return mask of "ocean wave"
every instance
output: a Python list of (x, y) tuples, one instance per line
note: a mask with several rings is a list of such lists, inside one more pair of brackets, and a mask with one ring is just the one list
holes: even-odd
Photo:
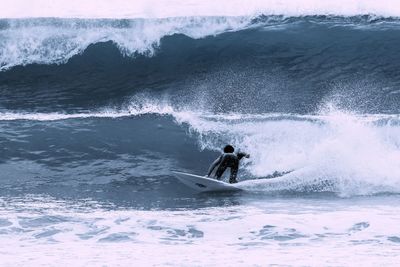
[[(119, 165), (125, 168), (136, 160), (158, 175), (168, 177), (174, 164), (191, 171), (205, 171), (210, 159), (227, 142), (253, 155), (244, 167), (243, 179), (258, 179), (248, 183), (250, 190), (258, 190), (265, 181), (265, 191), (279, 192), (288, 187), (290, 192), (333, 192), (345, 196), (399, 192), (399, 137), (399, 61), (392, 58), (399, 52), (398, 19), (376, 16), (257, 16), (236, 17), (191, 17), (152, 19), (4, 19), (0, 21), (0, 119), (3, 162), (18, 160), (25, 162), (31, 160), (32, 169), (47, 178), (41, 167), (51, 168), (70, 164), (88, 180), (93, 178), (86, 169), (89, 161), (93, 172), (101, 175), (105, 157), (112, 158), (107, 168)], [(283, 180), (264, 181), (271, 173), (291, 171)], [(3, 173), (16, 172), (15, 166), (8, 163), (3, 167)], [(143, 176), (151, 176), (144, 166), (135, 170)], [(119, 179), (118, 169), (103, 180)], [(201, 166), (189, 156), (194, 154), (204, 159)], [(29, 170), (20, 175), (28, 180), (33, 175)], [(164, 158), (171, 160), (165, 166), (161, 164)], [(129, 153), (139, 151), (134, 157)]]
[(304, 25), (311, 24), (324, 24), (332, 27), (373, 28), (377, 30), (396, 28), (399, 23), (398, 18), (387, 18), (371, 15), (364, 15), (348, 17), (328, 16), (304, 16), (296, 17), (259, 15), (259, 16), (225, 17), (185, 17), (154, 19), (71, 19), (49, 18), (23, 19), (0, 19), (0, 71), (5, 71), (14, 66), (33, 64), (59, 64), (66, 63), (71, 57), (81, 54), (91, 45), (98, 43), (113, 42), (124, 56), (133, 57), (140, 55), (152, 56), (159, 49), (161, 40), (165, 37), (180, 34), (195, 39), (203, 38), (207, 36), (213, 36), (224, 33), (257, 27), (266, 30), (280, 29), (290, 27), (298, 27), (299, 22)]

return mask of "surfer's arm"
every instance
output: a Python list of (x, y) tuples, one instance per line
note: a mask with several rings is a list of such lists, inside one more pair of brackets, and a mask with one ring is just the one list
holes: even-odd
[(221, 163), (222, 156), (221, 156), (217, 158), (211, 165), (208, 172), (207, 176), (210, 176), (215, 167)]
[(237, 156), (240, 161), (243, 157), (249, 158), (250, 156), (251, 155), (246, 153), (240, 152), (236, 154), (238, 155)]

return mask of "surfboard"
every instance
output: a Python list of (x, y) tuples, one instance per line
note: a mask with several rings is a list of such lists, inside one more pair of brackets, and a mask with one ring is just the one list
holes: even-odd
[(236, 191), (243, 190), (231, 184), (221, 181), (203, 176), (196, 175), (188, 173), (186, 173), (178, 171), (172, 171), (172, 172), (177, 179), (184, 184), (189, 187), (195, 190), (200, 192), (231, 191)]

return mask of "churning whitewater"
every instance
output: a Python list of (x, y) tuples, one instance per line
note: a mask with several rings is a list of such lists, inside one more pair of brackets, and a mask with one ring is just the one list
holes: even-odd
[[(63, 15), (14, 17), (12, 12), (0, 19), (0, 260), (5, 265), (101, 265), (202, 266), (252, 266), (281, 265), (296, 266), (395, 265), (399, 260), (400, 231), (397, 226), (399, 219), (400, 165), (400, 18), (395, 14), (379, 13), (380, 8), (367, 1), (371, 12), (349, 8), (349, 13), (340, 13), (338, 7), (322, 6), (323, 12), (306, 8), (304, 13), (298, 14), (294, 5), (288, 12), (261, 11), (261, 2), (251, 1), (251, 5), (240, 15), (233, 8), (225, 15), (217, 6), (202, 15), (177, 8), (176, 15), (158, 15), (161, 9), (154, 9), (154, 16), (107, 16)], [(205, 175), (210, 164), (227, 143), (252, 156), (241, 163), (237, 186), (245, 190), (232, 193), (197, 194), (174, 178), (171, 169)]]

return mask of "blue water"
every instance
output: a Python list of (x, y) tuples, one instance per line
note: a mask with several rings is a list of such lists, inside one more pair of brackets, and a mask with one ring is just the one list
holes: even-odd
[[(48, 257), (38, 257), (34, 263), (38, 265), (57, 258), (62, 264), (99, 265), (102, 261), (110, 265), (148, 262), (152, 265), (202, 266), (207, 265), (257, 265), (286, 263), (290, 265), (347, 265), (346, 258), (351, 257), (359, 263), (392, 265), (398, 258), (400, 233), (397, 226), (400, 185), (400, 19), (366, 16), (324, 16), (192, 17), (157, 19), (70, 19), (50, 18), (0, 19), (0, 228), (1, 242), (14, 244), (15, 251), (5, 250), (4, 259), (6, 265), (29, 264), (24, 260), (15, 261), (15, 253), (36, 255), (41, 248), (50, 253)], [(204, 175), (209, 165), (227, 142), (252, 155), (243, 162), (239, 173), (245, 192), (198, 194), (177, 181), (169, 171), (176, 169)], [(126, 258), (123, 252), (115, 252), (115, 261), (103, 253), (109, 249), (120, 250), (121, 241), (127, 249), (143, 251)], [(265, 179), (276, 171), (291, 173), (272, 180)], [(75, 262), (75, 256), (85, 257), (85, 253), (92, 255), (80, 262)], [(153, 250), (161, 251), (158, 259), (150, 257)], [(248, 256), (247, 262), (238, 257), (238, 251)], [(196, 253), (200, 248), (209, 257), (203, 258)], [(73, 251), (67, 255), (58, 254), (59, 249)], [(318, 260), (304, 255), (319, 254)], [(214, 256), (212, 246), (223, 257)], [(291, 254), (282, 258), (282, 252)]]

